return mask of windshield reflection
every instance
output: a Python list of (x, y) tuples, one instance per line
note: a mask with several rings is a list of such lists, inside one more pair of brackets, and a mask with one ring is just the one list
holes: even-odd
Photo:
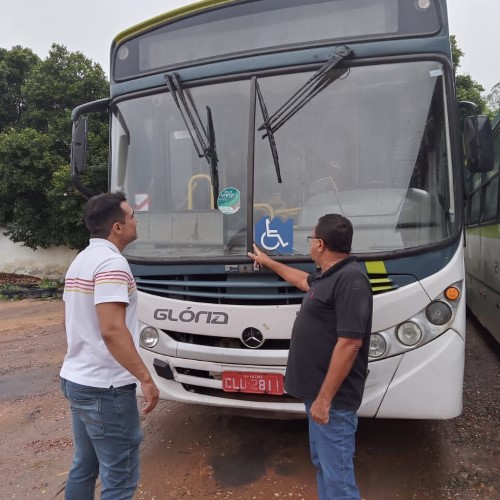
[[(306, 238), (322, 214), (341, 213), (352, 220), (354, 227), (353, 252), (364, 253), (400, 250), (435, 243), (450, 236), (454, 228), (454, 205), (449, 196), (451, 180), (448, 174), (448, 159), (442, 67), (433, 61), (392, 65), (352, 68), (347, 78), (341, 79), (318, 95), (275, 134), (283, 181), (280, 185), (273, 176), (272, 161), (268, 146), (263, 140), (257, 141), (255, 159), (255, 193), (254, 220), (264, 217), (292, 217), (294, 221), (294, 254), (308, 253)], [(291, 93), (308, 75), (296, 74), (259, 79), (261, 89), (270, 113), (281, 104), (283, 94)]]
[[(442, 67), (436, 62), (411, 62), (398, 64), (353, 68), (309, 102), (274, 134), (283, 183), (278, 182), (273, 157), (267, 141), (257, 129), (264, 119), (257, 102), (255, 126), (253, 223), (254, 227), (265, 217), (293, 222), (293, 255), (306, 255), (309, 250), (306, 240), (320, 215), (331, 212), (341, 213), (352, 220), (355, 229), (353, 251), (367, 253), (400, 250), (436, 243), (450, 236), (455, 229), (452, 179), (449, 173)], [(214, 199), (213, 174), (205, 158), (198, 157), (185, 124), (168, 92), (123, 101), (117, 104), (112, 130), (112, 189), (123, 189), (136, 212), (139, 224), (139, 239), (125, 250), (127, 257), (160, 260), (245, 256), (247, 249), (247, 192), (248, 133), (251, 85), (249, 80), (185, 89), (186, 97), (200, 109), (210, 108), (217, 145), (219, 188), (219, 199)], [(270, 115), (312, 76), (312, 72), (257, 78)]]

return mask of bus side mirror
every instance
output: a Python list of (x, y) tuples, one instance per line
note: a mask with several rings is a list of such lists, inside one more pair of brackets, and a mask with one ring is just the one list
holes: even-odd
[(480, 115), (467, 116), (464, 120), (464, 132), (465, 154), (466, 165), (471, 172), (486, 172), (493, 169), (494, 161), (494, 145), (493, 134), (491, 124), (487, 116)]
[(80, 175), (85, 171), (87, 152), (87, 143), (88, 141), (87, 136), (88, 130), (87, 117), (82, 117), (73, 123), (71, 157), (71, 166), (72, 172)]

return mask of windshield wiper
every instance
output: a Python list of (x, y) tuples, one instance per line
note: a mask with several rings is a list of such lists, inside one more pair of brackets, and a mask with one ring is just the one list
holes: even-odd
[(262, 138), (264, 139), (266, 135), (274, 133), (306, 104), (329, 85), (347, 72), (347, 69), (341, 70), (334, 70), (341, 61), (354, 55), (353, 50), (346, 46), (340, 46), (335, 49), (335, 52), (322, 67), (269, 118), (264, 117), (264, 122), (258, 129), (259, 131), (265, 129), (266, 131)]
[(218, 167), (218, 157), (216, 152), (215, 137), (211, 110), (209, 106), (206, 106), (207, 116), (207, 129), (204, 128), (196, 108), (192, 100), (190, 100), (191, 108), (190, 108), (177, 73), (164, 75), (167, 86), (186, 126), (194, 147), (199, 158), (205, 157), (210, 167), (211, 179), (214, 201), (214, 205), (216, 205), (219, 192)]
[(206, 106), (207, 116), (207, 137), (208, 147), (206, 151), (206, 157), (210, 167), (211, 179), (214, 195), (214, 205), (216, 205), (219, 192), (218, 165), (218, 158), (216, 150), (215, 135), (211, 111), (210, 107)]
[(278, 183), (282, 183), (277, 149), (272, 127), (269, 124), (269, 117), (265, 103), (257, 80), (254, 76), (254, 80), (261, 111), (264, 121), (264, 125), (258, 129), (260, 131), (262, 127), (266, 127), (266, 133), (263, 138), (267, 135), (269, 142), (272, 154), (277, 176)]

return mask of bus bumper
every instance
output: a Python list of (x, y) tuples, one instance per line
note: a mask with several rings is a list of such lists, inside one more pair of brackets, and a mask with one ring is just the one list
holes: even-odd
[[(285, 373), (285, 367), (254, 365), (237, 365), (180, 358), (161, 355), (141, 348), (141, 356), (148, 367), (159, 390), (161, 399), (193, 404), (199, 404), (239, 410), (274, 413), (293, 416), (292, 414), (305, 416), (305, 408), (302, 402), (287, 395), (279, 396), (258, 395), (235, 393), (227, 393), (222, 390), (221, 374), (223, 370), (266, 372)], [(266, 413), (262, 413), (262, 417), (267, 417)]]
[[(370, 372), (367, 380), (363, 401), (358, 413), (360, 417), (419, 419), (446, 419), (458, 416), (462, 411), (462, 396), (465, 341), (453, 330), (449, 330), (433, 341), (412, 351), (383, 360), (368, 363)], [(167, 356), (141, 349), (141, 356), (150, 370), (160, 392), (160, 398), (184, 403), (208, 405), (252, 412), (262, 412), (262, 416), (273, 413), (294, 416), (303, 415), (305, 411), (303, 403), (286, 395), (273, 397), (223, 392), (220, 376), (223, 370), (242, 370), (242, 366)], [(285, 373), (285, 367), (244, 365), (244, 371)]]

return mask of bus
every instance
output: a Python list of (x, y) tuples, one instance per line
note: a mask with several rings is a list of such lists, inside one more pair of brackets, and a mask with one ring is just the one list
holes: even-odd
[(479, 322), (492, 334), (496, 341), (500, 343), (500, 198), (499, 184), (500, 168), (500, 111), (493, 120), (494, 148), (494, 165), (492, 170), (486, 173), (469, 174), (466, 183), (466, 191), (468, 200), (466, 216), (466, 236), (465, 259), (467, 306)]
[(107, 109), (110, 119), (109, 191), (123, 191), (136, 211), (139, 238), (125, 249), (139, 289), (140, 351), (164, 399), (233, 409), (248, 414), (301, 416), (305, 405), (282, 389), (291, 331), (304, 294), (265, 269), (258, 269), (247, 256), (254, 242), (276, 259), (306, 271), (314, 271), (307, 239), (322, 214), (341, 213), (352, 221), (354, 228), (353, 252), (369, 274), (374, 295), (374, 315), (368, 378), (359, 416), (382, 418), (450, 418), (461, 414), (465, 335), (464, 236), (463, 196), (464, 160), (472, 171), (487, 170), (491, 125), (467, 103), (459, 105), (456, 100), (445, 0), (204, 0), (158, 16), (118, 34), (111, 46), (110, 98), (80, 105), (73, 112), (72, 182), (87, 196), (91, 194), (80, 178), (86, 164), (88, 118)]

